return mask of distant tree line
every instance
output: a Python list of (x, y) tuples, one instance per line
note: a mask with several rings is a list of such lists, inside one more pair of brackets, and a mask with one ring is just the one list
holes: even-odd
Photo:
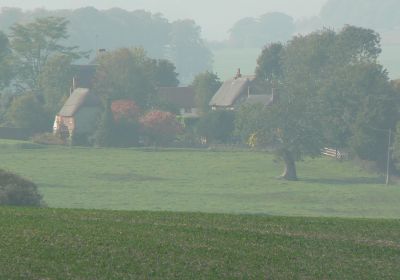
[(8, 34), (16, 23), (30, 22), (35, 19), (53, 16), (65, 18), (69, 23), (68, 30), (69, 38), (64, 38), (63, 45), (79, 46), (81, 50), (88, 51), (92, 59), (99, 48), (110, 50), (126, 47), (140, 46), (145, 49), (149, 57), (160, 59), (168, 59), (175, 64), (181, 83), (189, 84), (196, 74), (212, 69), (212, 55), (201, 38), (201, 29), (193, 20), (179, 20), (170, 22), (160, 14), (154, 14), (142, 10), (132, 11), (132, 12), (117, 8), (101, 11), (91, 7), (74, 10), (61, 10), (51, 11), (40, 9), (25, 12), (17, 8), (2, 8), (0, 15), (0, 30)]
[(350, 1), (342, 0), (328, 0), (322, 8), (319, 14), (313, 17), (295, 20), (290, 16), (286, 14), (278, 12), (264, 14), (258, 17), (246, 17), (239, 20), (235, 23), (229, 31), (229, 40), (218, 45), (233, 47), (263, 47), (268, 44), (275, 42), (280, 42), (284, 43), (296, 34), (306, 34), (325, 27), (341, 29), (346, 25), (353, 25), (382, 31), (395, 30), (400, 27), (400, 17), (397, 15), (400, 8), (400, 1), (396, 0), (354, 0)]

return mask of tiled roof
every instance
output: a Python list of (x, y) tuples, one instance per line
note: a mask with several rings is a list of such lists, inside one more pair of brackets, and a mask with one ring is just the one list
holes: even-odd
[(195, 100), (195, 93), (193, 88), (191, 87), (160, 87), (157, 92), (158, 96), (161, 100), (173, 105), (177, 106), (179, 108), (194, 108), (196, 107)]

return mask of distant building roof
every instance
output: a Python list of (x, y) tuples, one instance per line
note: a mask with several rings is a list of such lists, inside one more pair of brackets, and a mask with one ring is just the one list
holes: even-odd
[(96, 107), (101, 106), (101, 102), (98, 96), (90, 92), (90, 90), (86, 88), (76, 88), (67, 100), (62, 108), (58, 114), (59, 116), (70, 117), (74, 116), (80, 108), (84, 106), (91, 107)]
[(220, 88), (216, 93), (211, 100), (209, 104), (210, 106), (223, 107), (228, 107), (233, 106), (238, 97), (245, 91), (247, 91), (249, 86), (250, 86), (250, 82), (254, 80), (254, 76), (241, 76), (225, 81)]
[(193, 88), (191, 87), (159, 87), (157, 92), (158, 96), (161, 100), (166, 102), (179, 108), (194, 108), (196, 107), (195, 100), (195, 93)]
[(92, 64), (90, 65), (72, 65), (72, 68), (74, 80), (74, 84), (75, 88), (92, 88), (94, 81), (96, 70), (97, 65)]

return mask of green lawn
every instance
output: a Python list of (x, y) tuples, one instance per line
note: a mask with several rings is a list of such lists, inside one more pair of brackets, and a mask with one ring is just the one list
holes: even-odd
[(41, 209), (17, 209), (0, 207), (0, 279), (207, 279), (400, 279), (400, 220), (363, 220), (328, 218), (287, 218), (259, 216), (142, 212), (126, 212)]
[(48, 206), (59, 208), (76, 208), (126, 210), (177, 211), (220, 213), (242, 213), (287, 216), (316, 216), (400, 218), (400, 185), (386, 186), (382, 184), (384, 180), (375, 174), (364, 171), (348, 162), (341, 163), (330, 159), (307, 160), (298, 164), (299, 182), (288, 182), (277, 179), (282, 167), (282, 163), (274, 163), (272, 156), (262, 152), (187, 150), (105, 149), (57, 147), (39, 148), (31, 144), (18, 145), (3, 143), (0, 147), (1, 167), (27, 177), (38, 184)]

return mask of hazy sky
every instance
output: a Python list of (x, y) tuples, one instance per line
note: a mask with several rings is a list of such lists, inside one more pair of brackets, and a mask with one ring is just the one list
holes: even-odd
[(220, 39), (227, 36), (227, 32), (234, 22), (241, 18), (249, 16), (256, 17), (267, 12), (273, 12), (277, 11), (284, 12), (296, 18), (308, 17), (318, 14), (322, 5), (328, 0), (225, 0), (0, 0), (0, 7), (19, 7), (25, 9), (32, 9), (42, 7), (49, 9), (70, 9), (87, 6), (93, 6), (102, 9), (107, 9), (113, 7), (118, 7), (130, 10), (143, 9), (155, 12), (161, 12), (167, 18), (171, 20), (189, 18), (193, 19), (203, 28), (203, 36), (209, 39)]

